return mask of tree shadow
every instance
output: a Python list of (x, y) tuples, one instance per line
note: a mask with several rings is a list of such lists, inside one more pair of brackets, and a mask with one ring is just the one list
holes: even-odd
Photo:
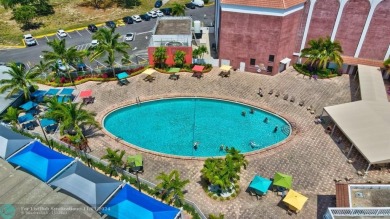
[(322, 219), (324, 215), (329, 207), (336, 207), (336, 196), (334, 195), (318, 195), (317, 198), (317, 217), (318, 219)]
[(22, 31), (34, 30), (38, 29), (44, 25), (42, 22), (33, 22), (31, 23), (22, 25), (21, 28)]

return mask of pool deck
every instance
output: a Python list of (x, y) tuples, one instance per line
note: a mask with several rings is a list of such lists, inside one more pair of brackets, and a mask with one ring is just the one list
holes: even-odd
[[(215, 68), (201, 79), (193, 78), (191, 73), (180, 73), (180, 79), (176, 81), (168, 79), (169, 75), (165, 74), (156, 74), (156, 80), (150, 83), (143, 81), (145, 74), (129, 78), (130, 84), (121, 87), (115, 82), (108, 82), (102, 83), (90, 82), (77, 86), (77, 90), (92, 89), (96, 102), (84, 107), (97, 113), (97, 120), (101, 121), (106, 113), (120, 106), (135, 103), (138, 96), (143, 101), (150, 99), (178, 96), (216, 97), (245, 103), (277, 113), (296, 125), (295, 134), (284, 143), (270, 150), (252, 154), (247, 156), (249, 163), (247, 169), (242, 171), (240, 183), (241, 193), (233, 200), (220, 202), (209, 198), (200, 185), (200, 171), (204, 162), (196, 159), (178, 159), (143, 152), (144, 158), (144, 173), (139, 176), (157, 184), (156, 177), (160, 172), (168, 172), (175, 169), (179, 170), (183, 179), (190, 179), (191, 183), (186, 188), (188, 192), (185, 197), (195, 202), (206, 215), (222, 213), (227, 218), (321, 218), (327, 207), (335, 206), (335, 178), (354, 177), (351, 181), (355, 183), (380, 180), (384, 182), (390, 182), (390, 177), (387, 171), (372, 170), (365, 178), (356, 175), (356, 171), (366, 168), (368, 164), (357, 151), (353, 150), (351, 157), (356, 161), (349, 165), (343, 150), (351, 144), (345, 140), (338, 145), (335, 141), (341, 134), (337, 130), (332, 139), (324, 130), (329, 125), (329, 120), (325, 116), (326, 124), (318, 125), (314, 124), (314, 117), (322, 112), (323, 107), (349, 102), (360, 98), (352, 96), (358, 84), (349, 75), (323, 80), (312, 80), (297, 73), (291, 67), (283, 73), (273, 76), (242, 72), (232, 72), (230, 77), (224, 78), (218, 77), (219, 68)], [(293, 189), (308, 197), (308, 201), (301, 212), (294, 216), (287, 215), (280, 197), (270, 191), (266, 196), (259, 200), (245, 192), (255, 173), (268, 178), (273, 177), (276, 170), (293, 176)], [(90, 134), (89, 141), (93, 154), (97, 156), (104, 156), (106, 147), (125, 150), (127, 154), (135, 154), (141, 151), (116, 141), (104, 129)], [(306, 108), (310, 104), (317, 110), (313, 116)], [(298, 106), (299, 100), (305, 100), (305, 107)], [(260, 97), (257, 93), (261, 86), (264, 96)], [(290, 95), (288, 101), (282, 99), (285, 93)], [(275, 90), (273, 95), (267, 94), (271, 88)], [(295, 97), (295, 102), (290, 102), (291, 95)], [(280, 91), (280, 97), (275, 97), (276, 91)]]

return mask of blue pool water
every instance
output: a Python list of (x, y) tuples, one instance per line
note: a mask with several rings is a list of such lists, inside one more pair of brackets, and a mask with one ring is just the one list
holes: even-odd
[[(283, 119), (273, 114), (259, 109), (255, 109), (253, 114), (250, 113), (250, 107), (242, 104), (219, 100), (199, 98), (177, 98), (173, 99), (166, 99), (147, 102), (122, 108), (112, 112), (106, 116), (103, 123), (106, 130), (127, 142), (149, 150), (171, 155), (203, 157), (222, 156), (226, 154), (224, 150), (220, 150), (221, 145), (230, 147), (234, 147), (244, 153), (265, 148), (284, 140), (290, 135), (290, 125)], [(197, 150), (194, 147), (194, 142), (198, 142)], [(242, 111), (246, 111), (246, 116), (242, 116)], [(275, 126), (278, 126), (278, 130), (274, 132)], [(268, 118), (268, 123), (264, 122), (265, 118)]]

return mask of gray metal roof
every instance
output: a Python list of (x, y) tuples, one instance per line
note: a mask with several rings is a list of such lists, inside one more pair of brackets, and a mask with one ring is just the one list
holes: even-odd
[(8, 158), (11, 155), (19, 149), (31, 142), (34, 140), (17, 133), (2, 125), (0, 125), (0, 157), (4, 159)]

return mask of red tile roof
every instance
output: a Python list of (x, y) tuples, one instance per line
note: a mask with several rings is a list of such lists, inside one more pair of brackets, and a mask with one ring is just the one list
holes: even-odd
[(336, 207), (350, 207), (349, 202), (349, 193), (348, 184), (342, 183), (336, 183)]
[(240, 5), (258, 7), (266, 8), (283, 9), (287, 9), (302, 3), (306, 2), (306, 0), (221, 0), (221, 3), (224, 4)]
[(342, 56), (345, 65), (346, 64), (353, 65), (357, 65), (359, 64), (371, 66), (378, 67), (383, 67), (383, 60), (375, 60), (360, 58), (356, 58), (348, 56)]

